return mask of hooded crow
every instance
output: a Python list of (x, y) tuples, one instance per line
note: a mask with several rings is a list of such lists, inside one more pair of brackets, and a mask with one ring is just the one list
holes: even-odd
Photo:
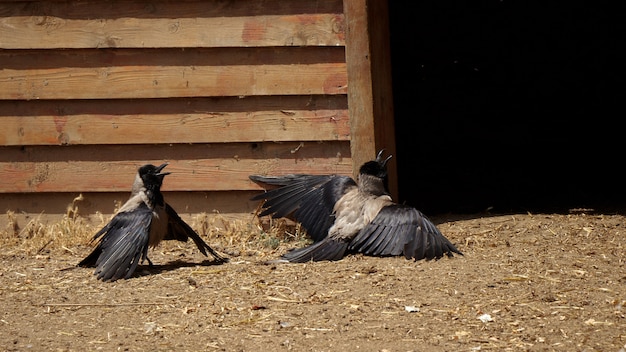
[(387, 190), (387, 163), (392, 156), (382, 159), (382, 149), (374, 160), (364, 163), (360, 168), (357, 182), (348, 176), (334, 175), (315, 175), (293, 174), (277, 177), (254, 175), (248, 176), (255, 182), (272, 186), (272, 189), (251, 198), (253, 200), (264, 200), (259, 216), (271, 215), (273, 218), (290, 217), (301, 224), (313, 241), (310, 246), (292, 250), (283, 255), (279, 261), (300, 263), (309, 261), (336, 260), (342, 259), (347, 253), (360, 253), (371, 256), (403, 256), (408, 259), (421, 260), (439, 259), (445, 255), (452, 257), (454, 253), (463, 255), (438, 229), (427, 217), (414, 207), (394, 203)]
[(97, 245), (91, 253), (77, 265), (84, 267), (95, 267), (95, 276), (104, 281), (114, 281), (122, 278), (127, 279), (131, 277), (139, 263), (146, 260), (153, 265), (147, 255), (148, 247), (155, 247), (163, 240), (176, 240), (185, 242), (190, 238), (194, 241), (201, 253), (208, 257), (207, 251), (214, 257), (216, 262), (223, 263), (227, 259), (220, 256), (208, 245), (199, 236), (188, 224), (184, 222), (172, 207), (166, 203), (160, 190), (164, 177), (170, 173), (161, 171), (169, 164), (165, 163), (157, 167), (150, 164), (145, 165), (139, 168), (132, 187), (130, 197), (109, 222), (95, 234), (91, 241), (99, 240)]

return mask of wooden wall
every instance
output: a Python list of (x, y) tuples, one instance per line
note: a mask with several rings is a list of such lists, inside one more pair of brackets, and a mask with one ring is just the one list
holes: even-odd
[[(168, 200), (184, 215), (197, 213), (250, 214), (258, 205), (247, 198), (262, 188), (248, 180), (248, 174), (321, 173), (353, 174), (356, 165), (373, 156), (377, 148), (384, 147), (393, 152), (393, 133), (385, 132), (386, 139), (374, 135), (372, 79), (368, 78), (373, 66), (367, 51), (370, 47), (367, 26), (367, 1), (346, 1), (345, 11), (342, 0), (301, 1), (297, 0), (169, 1), (0, 1), (0, 210), (27, 214), (60, 215), (78, 194), (85, 198), (78, 204), (82, 215), (113, 213), (115, 204), (126, 199), (137, 168), (143, 164), (169, 162), (163, 189)], [(345, 47), (350, 35), (358, 45), (351, 51)], [(350, 67), (345, 57), (366, 58)], [(349, 87), (348, 80), (362, 79), (366, 79)], [(360, 99), (349, 105), (348, 96)]]

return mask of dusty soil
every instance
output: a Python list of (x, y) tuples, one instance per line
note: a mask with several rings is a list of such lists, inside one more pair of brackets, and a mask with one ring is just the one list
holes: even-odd
[(265, 252), (230, 249), (228, 243), (208, 243), (232, 257), (229, 263), (213, 266), (189, 243), (168, 243), (151, 252), (154, 268), (143, 267), (135, 278), (109, 283), (97, 282), (90, 269), (73, 267), (91, 248), (85, 244), (42, 251), (31, 256), (18, 249), (3, 248), (0, 257), (2, 268), (0, 275), (0, 346), (4, 351), (45, 350), (72, 351), (214, 351), (480, 351), (626, 351), (626, 224), (624, 216), (604, 214), (547, 215), (514, 214), (493, 216), (432, 217), (444, 234), (464, 252), (465, 256), (435, 261), (412, 262), (401, 258), (376, 258), (354, 255), (337, 262), (267, 265), (263, 262), (281, 254), (285, 246)]

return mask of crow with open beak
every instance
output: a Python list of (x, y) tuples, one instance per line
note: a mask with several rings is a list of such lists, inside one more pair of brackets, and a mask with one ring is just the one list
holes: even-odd
[(146, 260), (153, 265), (147, 255), (148, 247), (156, 247), (162, 240), (176, 240), (185, 242), (190, 238), (194, 241), (201, 253), (208, 257), (207, 251), (212, 255), (218, 264), (227, 261), (207, 245), (188, 224), (184, 222), (172, 207), (166, 203), (160, 189), (164, 178), (170, 172), (161, 172), (169, 164), (165, 163), (157, 167), (150, 164), (145, 165), (139, 168), (132, 187), (130, 197), (109, 222), (93, 236), (92, 241), (99, 240), (97, 245), (91, 253), (77, 265), (84, 267), (95, 267), (95, 276), (104, 281), (114, 281), (122, 278), (127, 279), (131, 277), (140, 262)]
[(387, 163), (392, 156), (382, 159), (382, 149), (374, 160), (364, 163), (360, 168), (357, 182), (348, 176), (336, 175), (313, 175), (293, 174), (276, 177), (250, 175), (250, 180), (275, 187), (255, 196), (251, 200), (264, 200), (259, 216), (271, 215), (273, 218), (290, 217), (301, 224), (313, 241), (310, 246), (292, 250), (283, 255), (279, 261), (294, 262), (303, 262), (342, 259), (347, 253), (361, 253), (372, 256), (403, 256), (408, 259), (421, 260), (439, 259), (445, 255), (452, 257), (453, 253), (462, 254), (439, 230), (427, 217), (414, 207), (394, 203), (387, 190)]

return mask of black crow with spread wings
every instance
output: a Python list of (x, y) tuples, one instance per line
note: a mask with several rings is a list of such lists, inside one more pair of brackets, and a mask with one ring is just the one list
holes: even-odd
[(391, 198), (387, 190), (387, 171), (386, 164), (392, 156), (382, 159), (382, 149), (374, 160), (364, 163), (360, 168), (357, 180), (341, 175), (315, 175), (293, 174), (277, 177), (254, 175), (248, 176), (255, 182), (272, 186), (270, 190), (255, 196), (251, 200), (264, 200), (259, 216), (271, 215), (273, 218), (290, 217), (301, 224), (313, 241), (309, 246), (292, 250), (283, 255), (280, 261), (293, 262), (303, 262), (342, 259), (347, 253), (361, 253), (372, 256), (403, 256), (408, 259), (421, 260), (439, 259), (445, 255), (452, 257), (453, 253), (464, 255), (439, 230), (427, 217), (414, 207), (395, 203)]
[(88, 267), (95, 267), (95, 276), (104, 281), (114, 281), (122, 278), (127, 279), (131, 277), (140, 262), (146, 260), (153, 265), (147, 255), (148, 247), (156, 247), (162, 240), (176, 240), (184, 242), (191, 238), (203, 255), (208, 256), (207, 252), (213, 256), (216, 262), (221, 263), (227, 261), (206, 244), (201, 238), (188, 224), (184, 222), (173, 208), (164, 201), (164, 197), (160, 190), (164, 177), (169, 174), (161, 171), (168, 165), (166, 163), (159, 166), (148, 164), (139, 168), (133, 184), (130, 197), (109, 222), (93, 236), (92, 241), (98, 240), (98, 244), (89, 255), (80, 262), (77, 266)]

